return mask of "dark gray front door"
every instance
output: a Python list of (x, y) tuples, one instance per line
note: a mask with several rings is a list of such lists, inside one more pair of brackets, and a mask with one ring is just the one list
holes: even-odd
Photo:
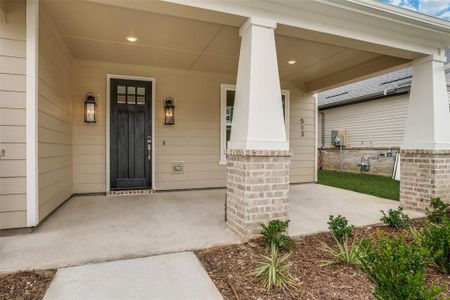
[(111, 189), (147, 188), (151, 188), (151, 143), (152, 139), (151, 132), (151, 105), (152, 83), (148, 81), (143, 81), (116, 79), (111, 79), (110, 86), (110, 185)]

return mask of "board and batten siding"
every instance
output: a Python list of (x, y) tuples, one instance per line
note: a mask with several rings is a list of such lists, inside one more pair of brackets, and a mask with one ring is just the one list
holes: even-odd
[(39, 76), (38, 93), (38, 161), (39, 209), (39, 221), (45, 217), (73, 194), (73, 159), (72, 150), (73, 146), (72, 101), (72, 56), (70, 52), (50, 19), (45, 13), (45, 9), (41, 6), (40, 13), (39, 40), (39, 65), (38, 72)]
[[(220, 155), (220, 84), (235, 84), (235, 76), (229, 75), (113, 63), (79, 60), (74, 61), (74, 93), (73, 97), (74, 119), (74, 193), (104, 192), (106, 187), (106, 114), (106, 74), (153, 77), (156, 79), (155, 91), (155, 135), (152, 148), (156, 150), (155, 165), (155, 189), (162, 190), (220, 187), (226, 186), (226, 167), (219, 165)], [(291, 182), (314, 182), (314, 100), (311, 94), (306, 96), (294, 86), (283, 85), (283, 89), (290, 89), (291, 107), (291, 149), (293, 153), (291, 168)], [(83, 120), (83, 95), (88, 92), (98, 94), (98, 111), (96, 124), (86, 124)], [(163, 99), (169, 96), (175, 98), (175, 125), (164, 126), (164, 116)], [(173, 161), (184, 161), (184, 174), (172, 174), (172, 165)], [(300, 117), (305, 119), (304, 137), (300, 138)]]
[(0, 229), (26, 227), (26, 105), (26, 26), (25, 22), (26, 16), (25, 1), (7, 1), (8, 10), (7, 21), (0, 16), (0, 149), (5, 149), (5, 156), (0, 159)]

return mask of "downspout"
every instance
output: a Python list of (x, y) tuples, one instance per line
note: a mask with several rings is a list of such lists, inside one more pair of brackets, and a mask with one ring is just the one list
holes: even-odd
[(323, 111), (319, 111), (319, 112), (321, 116), (321, 146), (324, 147), (325, 147), (325, 113)]

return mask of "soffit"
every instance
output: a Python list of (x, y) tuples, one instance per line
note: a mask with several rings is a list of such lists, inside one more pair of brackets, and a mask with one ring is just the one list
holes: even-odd
[[(238, 27), (170, 15), (82, 1), (44, 1), (42, 3), (43, 10), (50, 15), (55, 25), (75, 58), (80, 59), (94, 60), (182, 69), (198, 71), (231, 74), (236, 74), (239, 56), (240, 39), (238, 33)], [(286, 27), (276, 34), (276, 40), (280, 74), (281, 78), (302, 84), (371, 61), (383, 55), (300, 38), (285, 35)], [(136, 36), (139, 40), (135, 43), (131, 43), (126, 40), (126, 36)], [(288, 64), (288, 60), (296, 60), (295, 65)]]

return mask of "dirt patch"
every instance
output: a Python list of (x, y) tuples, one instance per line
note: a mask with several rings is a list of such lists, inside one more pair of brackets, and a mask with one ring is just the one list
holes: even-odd
[[(291, 273), (299, 280), (299, 287), (288, 291), (271, 289), (269, 293), (254, 278), (250, 273), (256, 267), (261, 255), (267, 255), (268, 251), (259, 241), (255, 241), (241, 245), (215, 249), (210, 251), (205, 250), (196, 252), (197, 256), (221, 293), (226, 300), (237, 299), (236, 294), (241, 300), (248, 299), (359, 299), (374, 299), (373, 294), (375, 287), (362, 270), (345, 265), (336, 265), (323, 267), (319, 265), (321, 260), (329, 258), (321, 249), (321, 242), (334, 246), (334, 241), (329, 233), (321, 233), (308, 236), (295, 241), (291, 249), (292, 254), (290, 260), (294, 264), (291, 269)], [(427, 283), (432, 284), (450, 286), (450, 278), (437, 272), (434, 268), (430, 268), (427, 275)], [(379, 229), (388, 234), (398, 234), (398, 232), (384, 226), (373, 226), (355, 229), (355, 237), (359, 238), (375, 232)], [(441, 296), (450, 296), (449, 289)]]
[(45, 271), (23, 272), (11, 274), (0, 275), (0, 299), (3, 300), (9, 299), (24, 300), (36, 300), (43, 299), (44, 296), (56, 272), (55, 270), (47, 270)]

